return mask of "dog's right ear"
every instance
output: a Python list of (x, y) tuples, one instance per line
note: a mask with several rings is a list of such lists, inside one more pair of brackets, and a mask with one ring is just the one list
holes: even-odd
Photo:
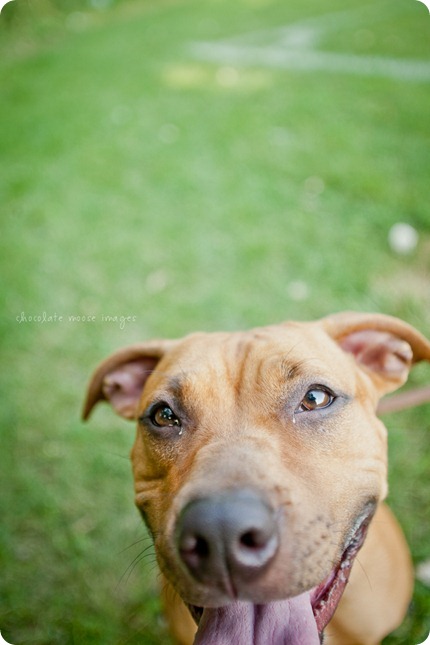
[(119, 350), (110, 356), (100, 364), (91, 377), (83, 410), (82, 416), (84, 420), (88, 419), (94, 406), (100, 401), (106, 401), (110, 403), (115, 412), (124, 418), (133, 420), (137, 417), (137, 407), (144, 385), (160, 360), (168, 350), (174, 346), (175, 341), (153, 341), (133, 345)]

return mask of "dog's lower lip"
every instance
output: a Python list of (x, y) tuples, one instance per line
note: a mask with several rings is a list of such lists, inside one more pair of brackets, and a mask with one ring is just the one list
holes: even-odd
[(311, 601), (312, 607), (319, 633), (322, 633), (324, 629), (332, 617), (342, 596), (350, 574), (356, 556), (364, 542), (370, 521), (373, 515), (375, 505), (371, 504), (358, 521), (354, 531), (347, 543), (340, 560), (325, 580), (311, 591)]

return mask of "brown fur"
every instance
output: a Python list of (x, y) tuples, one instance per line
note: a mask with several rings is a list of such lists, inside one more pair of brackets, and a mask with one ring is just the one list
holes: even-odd
[[(339, 314), (313, 323), (288, 323), (237, 333), (195, 334), (178, 341), (152, 341), (121, 350), (101, 364), (91, 379), (83, 416), (87, 417), (98, 400), (108, 400), (122, 417), (137, 419), (156, 401), (166, 401), (183, 420), (181, 433), (173, 431), (167, 439), (149, 431), (142, 421), (138, 426), (132, 457), (136, 504), (143, 513), (153, 535), (158, 561), (168, 584), (164, 596), (171, 631), (179, 644), (190, 645), (196, 628), (180, 598), (191, 604), (213, 606), (229, 601), (222, 593), (196, 581), (181, 564), (175, 545), (175, 526), (181, 510), (190, 500), (220, 491), (242, 488), (259, 489), (279, 511), (281, 540), (274, 562), (252, 585), (252, 601), (257, 603), (294, 596), (320, 583), (339, 559), (345, 539), (357, 514), (369, 500), (376, 500), (379, 506), (339, 607), (326, 630), (326, 643), (333, 645), (375, 645), (402, 621), (411, 596), (413, 578), (409, 553), (403, 536), (390, 510), (382, 503), (387, 493), (387, 430), (376, 415), (379, 398), (404, 384), (413, 362), (430, 359), (430, 344), (416, 330), (400, 320), (382, 315)], [(297, 413), (297, 406), (307, 389), (318, 384), (327, 384), (338, 396), (335, 407), (315, 413)]]

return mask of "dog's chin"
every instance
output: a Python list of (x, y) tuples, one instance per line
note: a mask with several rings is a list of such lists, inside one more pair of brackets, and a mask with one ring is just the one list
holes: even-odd
[(264, 602), (260, 602), (260, 598), (251, 600), (240, 595), (223, 606), (213, 607), (187, 604), (198, 628), (195, 645), (220, 645), (226, 642), (233, 642), (237, 645), (270, 645), (274, 642), (282, 642), (289, 645), (313, 645), (322, 642), (323, 631), (331, 619), (344, 592), (355, 558), (365, 539), (370, 521), (374, 511), (374, 505), (369, 505), (368, 509), (358, 517), (345, 542), (344, 549), (341, 557), (328, 576), (320, 584), (297, 596), (280, 600), (266, 598)]

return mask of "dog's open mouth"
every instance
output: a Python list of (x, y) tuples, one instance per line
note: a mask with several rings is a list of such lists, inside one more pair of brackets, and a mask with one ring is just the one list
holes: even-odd
[(237, 600), (223, 607), (209, 608), (189, 606), (191, 612), (198, 625), (198, 629), (194, 645), (226, 645), (232, 643), (238, 645), (317, 645), (321, 643), (323, 630), (331, 619), (344, 591), (356, 556), (364, 541), (374, 508), (372, 504), (372, 509), (365, 512), (358, 519), (347, 541), (341, 559), (329, 575), (321, 584), (298, 596), (265, 604), (257, 604)]

